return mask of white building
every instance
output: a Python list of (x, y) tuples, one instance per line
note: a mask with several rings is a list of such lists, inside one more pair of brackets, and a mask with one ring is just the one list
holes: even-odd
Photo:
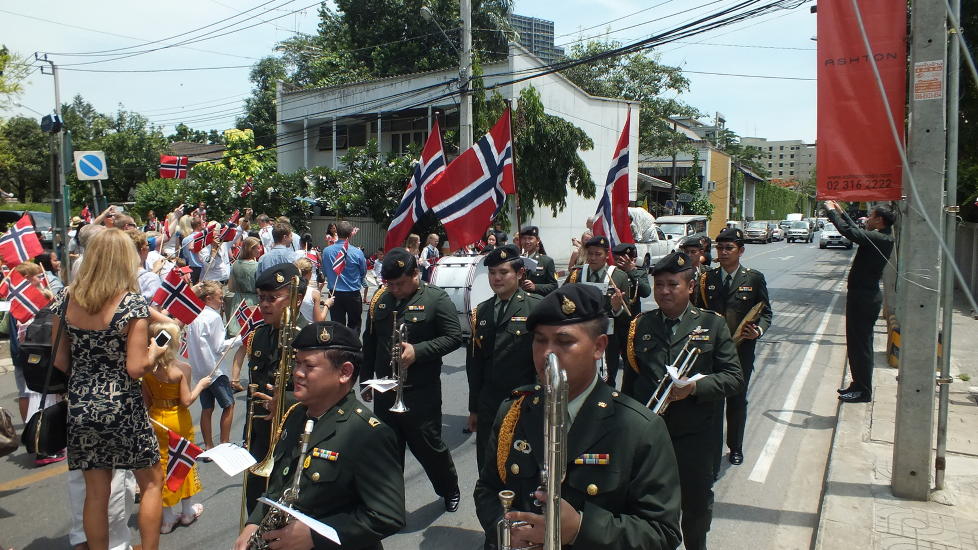
[[(335, 167), (349, 146), (362, 146), (370, 139), (378, 139), (381, 152), (401, 154), (409, 143), (424, 143), (434, 116), (440, 111), (442, 128), (451, 129), (458, 127), (458, 95), (447, 95), (458, 90), (458, 69), (445, 69), (332, 87), (287, 91), (280, 86), (277, 94), (278, 122), (278, 170), (283, 173), (316, 166)], [(638, 169), (639, 110), (637, 103), (589, 95), (561, 75), (554, 73), (515, 83), (509, 81), (531, 75), (544, 64), (520, 45), (510, 44), (510, 54), (505, 60), (483, 66), (484, 84), (515, 103), (524, 87), (533, 86), (539, 93), (547, 114), (562, 117), (585, 131), (595, 144), (592, 150), (579, 152), (595, 180), (596, 198), (586, 199), (570, 191), (565, 210), (554, 218), (548, 208), (537, 206), (533, 217), (521, 223), (539, 225), (541, 237), (549, 254), (560, 262), (569, 258), (572, 249), (571, 237), (579, 237), (585, 227), (585, 220), (595, 212), (620, 132), (631, 108), (629, 189), (631, 199), (635, 198)]]
[(816, 145), (803, 142), (802, 140), (769, 140), (765, 138), (751, 137), (743, 137), (740, 141), (742, 146), (750, 146), (759, 148), (762, 154), (759, 160), (770, 172), (772, 180), (779, 180), (804, 182), (811, 178), (816, 165)]

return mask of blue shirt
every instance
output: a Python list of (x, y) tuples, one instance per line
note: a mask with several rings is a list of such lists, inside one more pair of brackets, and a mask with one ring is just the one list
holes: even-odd
[(258, 263), (256, 273), (256, 277), (260, 276), (263, 271), (276, 265), (287, 263), (293, 263), (297, 258), (296, 252), (290, 247), (282, 245), (276, 244), (261, 257)]
[(181, 256), (186, 260), (189, 267), (196, 268), (202, 268), (203, 264), (198, 254), (192, 250), (192, 243), (194, 239), (195, 232), (183, 239), (181, 243), (182, 250), (181, 251)]
[(339, 277), (340, 281), (336, 282), (336, 275), (332, 268), (333, 262), (343, 248), (344, 240), (340, 240), (326, 249), (323, 254), (323, 270), (327, 278), (327, 289), (333, 289), (335, 284), (335, 291), (343, 292), (360, 291), (363, 287), (363, 280), (366, 274), (366, 259), (363, 253), (359, 248), (352, 246), (348, 248), (345, 267)]

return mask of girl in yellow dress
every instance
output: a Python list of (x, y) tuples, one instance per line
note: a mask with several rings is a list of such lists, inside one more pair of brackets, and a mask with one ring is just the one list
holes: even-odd
[[(157, 322), (150, 325), (149, 336), (153, 338), (162, 331), (167, 332), (171, 338), (164, 353), (155, 362), (153, 372), (143, 377), (143, 393), (148, 406), (150, 418), (157, 422), (152, 424), (159, 441), (162, 467), (165, 473), (168, 457), (169, 437), (167, 427), (193, 443), (195, 436), (192, 417), (188, 408), (198, 397), (201, 391), (211, 385), (210, 377), (202, 378), (191, 391), (191, 372), (189, 364), (178, 359), (180, 337), (178, 325), (170, 322)], [(170, 533), (177, 524), (191, 525), (203, 513), (203, 504), (191, 502), (191, 497), (202, 490), (195, 465), (177, 492), (170, 491), (164, 482), (163, 489), (163, 515), (161, 534)]]

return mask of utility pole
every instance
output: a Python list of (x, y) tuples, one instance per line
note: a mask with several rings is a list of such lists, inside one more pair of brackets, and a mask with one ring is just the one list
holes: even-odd
[[(898, 265), (899, 276), (897, 298), (903, 340), (900, 357), (891, 488), (896, 497), (926, 501), (930, 488), (931, 453), (933, 435), (935, 379), (941, 284), (941, 237), (928, 229), (924, 213), (940, 227), (944, 198), (939, 190), (945, 169), (946, 143), (945, 103), (943, 94), (917, 96), (914, 92), (910, 97), (909, 141), (908, 154), (911, 175), (916, 188), (907, 188), (907, 199), (902, 204)], [(945, 0), (914, 0), (911, 18), (911, 93), (918, 87), (918, 72), (939, 70), (942, 84), (947, 50)], [(945, 343), (945, 354), (950, 351)]]
[(58, 131), (53, 134), (54, 145), (53, 160), (53, 170), (51, 182), (51, 190), (52, 218), (55, 248), (65, 266), (66, 273), (70, 273), (70, 259), (67, 253), (67, 225), (68, 217), (64, 207), (65, 186), (64, 155), (64, 130), (61, 112), (60, 87), (57, 67), (53, 61), (48, 58), (47, 54), (41, 56), (35, 52), (35, 60), (49, 63), (54, 82), (55, 107), (54, 111), (59, 123)]
[(673, 210), (672, 214), (675, 214), (677, 203), (677, 156), (676, 143), (677, 123), (673, 118), (673, 132), (671, 139), (673, 140), (671, 170), (672, 174), (671, 179), (671, 198), (673, 205)]
[(462, 48), (460, 54), (460, 83), (462, 93), (460, 107), (460, 152), (467, 150), (473, 144), (472, 115), (472, 101), (470, 84), (472, 73), (472, 33), (471, 10), (471, 0), (460, 0), (460, 11), (462, 23), (461, 35), (462, 41)]

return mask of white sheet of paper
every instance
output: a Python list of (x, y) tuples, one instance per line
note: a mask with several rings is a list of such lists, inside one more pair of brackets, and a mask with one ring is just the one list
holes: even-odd
[(253, 456), (244, 448), (231, 443), (223, 443), (200, 454), (199, 457), (210, 458), (229, 476), (234, 476), (255, 464), (257, 462)]
[(599, 283), (593, 282), (581, 282), (583, 284), (596, 287), (603, 295), (608, 293), (609, 284), (604, 282)]
[(698, 373), (691, 377), (685, 380), (681, 380), (679, 376), (678, 372), (676, 368), (671, 366), (667, 366), (667, 372), (674, 382), (676, 387), (685, 387), (689, 385), (689, 384), (705, 377), (702, 373)]
[(10, 302), (8, 301), (0, 301), (0, 312), (6, 312), (10, 310)]
[(258, 501), (283, 511), (321, 535), (338, 545), (341, 544), (338, 534), (334, 528), (319, 521), (290, 507), (284, 506), (277, 502), (272, 501), (265, 497), (260, 497)]
[(395, 388), (397, 385), (397, 380), (389, 378), (384, 378), (382, 379), (373, 379), (363, 382), (362, 385), (369, 387), (381, 393), (383, 393)]
[(529, 257), (524, 256), (523, 259), (524, 265), (528, 273), (533, 272), (537, 269), (538, 263), (537, 261)]

